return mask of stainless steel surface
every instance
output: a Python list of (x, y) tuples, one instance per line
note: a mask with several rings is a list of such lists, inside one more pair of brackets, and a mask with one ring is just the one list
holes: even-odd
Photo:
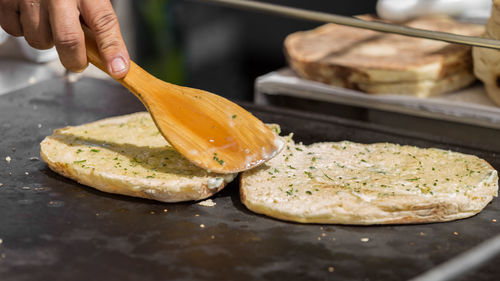
[(379, 22), (364, 21), (360, 19), (332, 14), (321, 12), (312, 11), (296, 8), (245, 0), (198, 0), (200, 1), (233, 7), (264, 12), (300, 19), (322, 22), (326, 22), (383, 32), (392, 33), (413, 37), (417, 37), (454, 43), (489, 48), (496, 49), (500, 49), (500, 41), (492, 39), (460, 35), (443, 32), (439, 32), (412, 28), (398, 25)]
[[(280, 221), (250, 212), (240, 201), (237, 180), (213, 197), (214, 207), (205, 207), (192, 202), (171, 204), (105, 193), (86, 187), (52, 172), (39, 158), (39, 142), (55, 128), (95, 121), (102, 118), (144, 110), (140, 102), (116, 82), (85, 78), (69, 85), (56, 78), (0, 97), (0, 184), (0, 263), (0, 281), (103, 280), (140, 281), (176, 280), (408, 280), (468, 250), (499, 233), (500, 200), (494, 199), (479, 215), (463, 220), (432, 224), (365, 226), (301, 224)], [(476, 148), (447, 139), (327, 116), (248, 105), (247, 109), (266, 122), (280, 124), (285, 135), (294, 131), (294, 138), (305, 143), (350, 139), (359, 142), (390, 142), (448, 149), (476, 155), (489, 161), (496, 169), (500, 169), (499, 149)], [(458, 280), (488, 281), (500, 276), (499, 256), (484, 264), (481, 270), (471, 271)], [(6, 156), (12, 157), (10, 163), (4, 160)]]
[(500, 234), (494, 237), (489, 239), (478, 246), (428, 271), (421, 275), (411, 279), (410, 281), (439, 281), (454, 280), (466, 272), (470, 271), (478, 267), (490, 259), (496, 256), (500, 253)]

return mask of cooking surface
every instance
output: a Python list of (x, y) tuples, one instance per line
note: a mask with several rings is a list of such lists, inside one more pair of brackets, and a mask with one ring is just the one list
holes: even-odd
[[(55, 174), (39, 158), (39, 142), (56, 128), (143, 110), (143, 105), (117, 84), (94, 79), (84, 79), (68, 86), (56, 78), (0, 97), (0, 184), (0, 264), (0, 280), (196, 280), (285, 280), (404, 280), (420, 274), (495, 235), (500, 231), (500, 208), (500, 201), (496, 199), (480, 214), (468, 219), (446, 223), (417, 225), (371, 226), (305, 225), (283, 222), (251, 213), (240, 203), (237, 181), (212, 198), (217, 206), (205, 207), (192, 202), (171, 204), (102, 193)], [(296, 139), (303, 142), (349, 140), (367, 143), (385, 141), (428, 147), (433, 146), (477, 155), (487, 160), (498, 170), (500, 162), (495, 152), (453, 143), (446, 140), (410, 134), (336, 118), (270, 110), (262, 107), (247, 106), (253, 113), (266, 122), (279, 122), (285, 134), (291, 131), (296, 132)], [(462, 280), (490, 280), (500, 274), (497, 257), (481, 268), (462, 276)], [(10, 164), (4, 159), (11, 156)]]

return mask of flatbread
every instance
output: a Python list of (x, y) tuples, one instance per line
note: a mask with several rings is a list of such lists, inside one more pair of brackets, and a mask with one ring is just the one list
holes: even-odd
[(443, 78), (435, 80), (426, 80), (403, 82), (395, 82), (365, 83), (358, 83), (357, 86), (363, 92), (375, 95), (379, 95), (392, 94), (412, 96), (420, 98), (425, 98), (434, 96), (438, 96), (444, 93), (450, 92), (461, 89), (476, 81), (476, 78), (470, 70), (464, 70), (452, 74)]
[(46, 137), (41, 144), (41, 156), (53, 171), (72, 179), (80, 183), (97, 189), (106, 192), (145, 198), (166, 202), (175, 202), (205, 199), (223, 189), (226, 184), (233, 180), (236, 174), (219, 174), (206, 171), (192, 164), (175, 150), (161, 135), (147, 112), (138, 113), (110, 118), (79, 126), (62, 128), (54, 131), (53, 135)]
[[(315, 29), (291, 34), (284, 40), (285, 52), (290, 66), (302, 77), (332, 85), (359, 90), (371, 93), (414, 95), (421, 97), (440, 94), (466, 86), (474, 81), (472, 73), (471, 47), (430, 40), (383, 33), (332, 24), (326, 24)], [(448, 17), (440, 16), (428, 16), (409, 21), (405, 25), (416, 28), (448, 32), (472, 36), (477, 36), (483, 32), (484, 27), (478, 25), (459, 23)], [(442, 84), (430, 92), (427, 87), (419, 87), (423, 84), (433, 84)], [(377, 86), (381, 83), (392, 83), (390, 88), (383, 86)], [(464, 72), (468, 73), (466, 83), (459, 77), (464, 77)], [(372, 17), (363, 16), (367, 20), (378, 20)], [(398, 87), (398, 82), (404, 85)]]
[(243, 173), (241, 177), (240, 192), (242, 202), (251, 211), (279, 219), (304, 223), (323, 223), (360, 225), (381, 224), (407, 224), (449, 221), (469, 217), (481, 211), (498, 193), (498, 174), (487, 162), (475, 156), (432, 148), (426, 149), (387, 143), (360, 144), (347, 141), (318, 143), (307, 145), (297, 144), (289, 139), (285, 150), (275, 158), (257, 168)]

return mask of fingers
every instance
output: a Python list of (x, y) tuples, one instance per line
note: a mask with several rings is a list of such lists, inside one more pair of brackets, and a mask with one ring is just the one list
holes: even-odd
[(122, 38), (117, 18), (109, 0), (0, 0), (0, 24), (7, 33), (16, 36), (24, 36), (30, 45), (39, 49), (46, 49), (55, 44), (62, 64), (71, 71), (82, 71), (87, 65), (84, 35), (79, 18), (81, 14), (85, 22), (94, 33), (99, 52), (106, 65), (108, 73), (115, 78), (123, 78), (128, 71), (130, 65), (128, 52)]
[(24, 36), (29, 45), (37, 49), (48, 49), (53, 46), (52, 37), (49, 20), (46, 6), (40, 4), (40, 0), (37, 1), (33, 0), (24, 0), (19, 3), (20, 13), (20, 20)]
[(76, 1), (60, 0), (51, 0), (48, 5), (48, 10), (52, 35), (57, 50), (62, 64), (71, 71), (79, 72), (85, 69), (88, 63), (86, 54), (84, 37), (79, 18), (80, 15)]
[(20, 13), (18, 3), (17, 1), (7, 0), (0, 0), (0, 25), (4, 31), (8, 33), (13, 36), (22, 36), (23, 32), (22, 27), (20, 21)]
[(85, 1), (80, 1), (80, 9), (82, 13), (82, 16), (86, 24), (92, 31), (94, 33), (99, 52), (106, 65), (108, 73), (113, 77), (118, 79), (124, 77), (128, 71), (129, 67), (129, 55), (123, 40), (117, 18), (109, 0), (87, 0)]

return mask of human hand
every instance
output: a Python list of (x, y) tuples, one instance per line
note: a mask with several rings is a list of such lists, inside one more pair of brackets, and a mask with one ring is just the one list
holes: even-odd
[(33, 47), (39, 49), (48, 49), (55, 45), (62, 64), (71, 71), (78, 72), (83, 71), (88, 64), (86, 53), (84, 35), (81, 25), (80, 16), (83, 23), (87, 25), (94, 34), (100, 55), (105, 63), (108, 73), (114, 78), (123, 78), (129, 70), (129, 55), (122, 38), (117, 18), (110, 1), (106, 0), (0, 0), (0, 26), (8, 33), (14, 36), (24, 36), (27, 42)]

